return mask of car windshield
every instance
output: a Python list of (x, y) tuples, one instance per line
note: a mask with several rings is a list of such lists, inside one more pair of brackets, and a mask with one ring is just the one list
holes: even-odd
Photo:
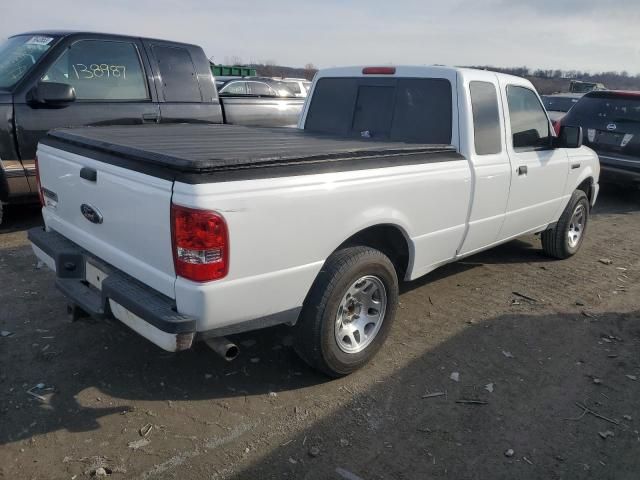
[(552, 111), (567, 112), (578, 102), (579, 98), (571, 97), (564, 97), (544, 96), (543, 101), (545, 107), (548, 111)]
[(43, 35), (22, 35), (11, 37), (0, 44), (0, 88), (9, 88), (13, 86), (22, 79), (25, 75), (51, 47), (54, 42), (54, 37)]
[(602, 122), (627, 122), (640, 123), (640, 95), (636, 98), (628, 97), (587, 97), (582, 98), (571, 111), (572, 118), (588, 118)]

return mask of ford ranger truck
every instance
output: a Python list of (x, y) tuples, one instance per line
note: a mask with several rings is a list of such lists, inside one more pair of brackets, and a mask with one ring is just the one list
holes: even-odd
[(202, 48), (194, 45), (161, 40), (118, 35), (72, 31), (41, 31), (16, 35), (0, 42), (0, 223), (2, 223), (3, 205), (38, 201), (34, 161), (38, 141), (52, 128), (77, 126), (132, 125), (148, 123), (228, 123), (248, 125), (279, 126), (296, 125), (305, 99), (275, 97), (268, 95), (226, 99), (218, 97), (209, 62)]
[(227, 125), (158, 125), (54, 130), (40, 143), (37, 156), (45, 226), (28, 231), (35, 255), (55, 271), (56, 283), (71, 307), (97, 317), (113, 316), (166, 351), (185, 350), (201, 339), (230, 356), (234, 346), (225, 336), (278, 324), (292, 327), (297, 351), (309, 364), (331, 376), (345, 375), (364, 365), (384, 343), (397, 311), (399, 282), (423, 276), (438, 267), (527, 234), (540, 234), (545, 254), (562, 260), (577, 253), (585, 237), (591, 207), (598, 196), (599, 160), (592, 150), (581, 145), (581, 128), (565, 125), (556, 137), (534, 86), (522, 78), (472, 69), (400, 66), (334, 68), (321, 71), (314, 81), (297, 129), (261, 128)]

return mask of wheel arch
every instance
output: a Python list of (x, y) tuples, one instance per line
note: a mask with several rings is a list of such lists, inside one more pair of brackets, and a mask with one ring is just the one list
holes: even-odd
[(594, 201), (594, 197), (596, 193), (595, 180), (593, 176), (589, 174), (586, 178), (582, 178), (574, 190), (580, 190), (584, 192), (587, 196), (589, 203), (589, 205), (593, 205)]
[(349, 246), (367, 246), (377, 249), (386, 255), (393, 262), (399, 280), (408, 278), (408, 273), (413, 269), (414, 249), (413, 243), (410, 238), (405, 229), (398, 225), (393, 223), (380, 223), (363, 228), (354, 233), (337, 247), (334, 252)]

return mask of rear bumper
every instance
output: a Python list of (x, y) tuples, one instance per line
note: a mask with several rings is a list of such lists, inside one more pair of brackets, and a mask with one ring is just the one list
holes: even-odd
[(640, 182), (640, 159), (616, 156), (615, 155), (599, 153), (598, 155), (600, 161), (603, 180), (630, 182), (636, 183)]
[[(196, 329), (196, 322), (194, 318), (177, 313), (173, 300), (143, 284), (102, 261), (58, 233), (37, 227), (29, 230), (28, 235), (35, 255), (56, 273), (56, 285), (73, 306), (77, 306), (96, 318), (115, 317), (141, 335), (165, 350), (170, 351), (178, 351), (190, 348), (194, 340)], [(87, 274), (92, 275), (99, 271), (95, 278), (88, 279)]]

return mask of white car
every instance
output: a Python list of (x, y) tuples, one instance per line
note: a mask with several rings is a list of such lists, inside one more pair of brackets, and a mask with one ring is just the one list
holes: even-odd
[(296, 97), (307, 97), (309, 89), (312, 83), (308, 80), (300, 78), (283, 78), (282, 81), (288, 84), (291, 89), (295, 94)]
[(525, 234), (540, 233), (545, 254), (562, 259), (577, 253), (584, 238), (590, 210), (598, 195), (599, 161), (593, 151), (581, 145), (581, 128), (565, 126), (556, 138), (539, 97), (529, 81), (517, 77), (470, 69), (407, 66), (403, 67), (353, 67), (322, 70), (316, 77), (297, 129), (276, 129), (223, 125), (157, 125), (53, 130), (38, 146), (38, 168), (45, 226), (28, 232), (36, 255), (56, 272), (56, 282), (74, 312), (115, 317), (168, 352), (190, 348), (195, 340), (204, 339), (229, 358), (238, 351), (224, 336), (278, 324), (291, 325), (295, 334), (297, 351), (311, 365), (332, 376), (346, 375), (365, 364), (383, 344), (396, 315), (399, 281), (416, 279), (439, 267)]

